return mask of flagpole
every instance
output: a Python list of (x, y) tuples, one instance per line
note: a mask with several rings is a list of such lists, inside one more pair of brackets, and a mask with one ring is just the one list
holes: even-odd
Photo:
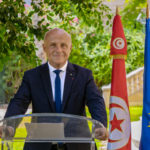
[(111, 44), (110, 42), (111, 48), (110, 55), (113, 56), (111, 86), (110, 99), (109, 108), (110, 112), (109, 131), (109, 135), (107, 149), (110, 150), (131, 150), (131, 127), (130, 118), (129, 107), (127, 89), (126, 76), (125, 61), (124, 57), (128, 56), (127, 55), (127, 43), (124, 32), (123, 27), (121, 20), (121, 16), (119, 14), (118, 6), (116, 6), (116, 14), (113, 21), (112, 33)]
[(149, 4), (147, 4), (146, 14), (147, 16), (147, 20), (149, 17)]
[(149, 126), (150, 125), (149, 118), (150, 98), (149, 100), (150, 94), (149, 92), (150, 88), (150, 79), (149, 81), (150, 73), (150, 42), (150, 28), (149, 9), (148, 0), (147, 1), (146, 16), (145, 33), (145, 44), (144, 61), (144, 66), (143, 83), (143, 105), (142, 122), (142, 128), (140, 144), (140, 149), (138, 150), (149, 150), (149, 144), (148, 144), (150, 139), (149, 130), (150, 129)]
[(118, 4), (116, 7), (116, 15), (120, 15), (119, 14)]

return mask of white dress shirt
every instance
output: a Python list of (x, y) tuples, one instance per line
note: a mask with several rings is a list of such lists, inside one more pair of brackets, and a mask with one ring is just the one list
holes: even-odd
[[(58, 69), (61, 70), (60, 74), (59, 74), (61, 81), (61, 102), (63, 99), (64, 85), (66, 75), (66, 71), (68, 63), (68, 60), (65, 65), (61, 68)], [(48, 61), (48, 63), (49, 71), (51, 83), (53, 95), (54, 102), (55, 100), (55, 81), (56, 75), (53, 71), (57, 70), (57, 69), (50, 65)]]

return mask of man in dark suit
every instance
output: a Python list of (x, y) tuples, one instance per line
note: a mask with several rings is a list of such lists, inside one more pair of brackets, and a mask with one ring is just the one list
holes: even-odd
[[(47, 63), (33, 69), (25, 72), (24, 75), (21, 86), (20, 86), (18, 91), (14, 97), (10, 102), (6, 113), (4, 118), (25, 113), (30, 103), (32, 103), (32, 112), (35, 113), (56, 113), (54, 112), (62, 113), (78, 115), (85, 116), (85, 105), (87, 105), (91, 114), (93, 119), (100, 121), (106, 128), (107, 125), (107, 120), (105, 106), (104, 101), (97, 87), (94, 82), (93, 76), (91, 71), (74, 64), (71, 64), (68, 60), (71, 51), (72, 45), (71, 38), (69, 34), (65, 31), (61, 29), (56, 28), (47, 32), (45, 36), (44, 41), (43, 48), (46, 54), (48, 59)], [(57, 149), (54, 146), (45, 144), (26, 144), (24, 150), (53, 150)], [(87, 144), (79, 145), (67, 146), (64, 150), (88, 150), (89, 148), (84, 146)], [(100, 139), (106, 139), (108, 135), (105, 127), (100, 135), (96, 135)], [(96, 133), (99, 134), (99, 132)]]

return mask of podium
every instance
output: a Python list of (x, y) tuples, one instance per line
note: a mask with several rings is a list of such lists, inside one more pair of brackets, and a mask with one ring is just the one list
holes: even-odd
[[(54, 113), (35, 113), (37, 114), (32, 114), (20, 115), (7, 118), (0, 121), (0, 125), (3, 125), (2, 137), (1, 142), (1, 150), (23, 150), (24, 144), (27, 143), (47, 143), (52, 144), (61, 143), (65, 143), (66, 145), (70, 143), (81, 143), (90, 144), (90, 150), (95, 150), (95, 129), (99, 128), (100, 129), (104, 128), (104, 126), (99, 122), (93, 119), (88, 118), (81, 116), (65, 114), (61, 113), (62, 114)], [(99, 142), (101, 141), (96, 140)]]

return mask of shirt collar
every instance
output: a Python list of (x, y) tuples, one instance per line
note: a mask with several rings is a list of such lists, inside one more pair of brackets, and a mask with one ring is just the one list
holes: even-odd
[[(60, 71), (61, 69), (64, 73), (66, 71), (68, 63), (68, 61), (66, 61), (65, 65), (63, 67), (59, 68)], [(48, 61), (48, 65), (50, 72), (54, 72), (53, 71), (58, 69), (54, 68), (51, 64), (50, 66), (50, 64)]]

